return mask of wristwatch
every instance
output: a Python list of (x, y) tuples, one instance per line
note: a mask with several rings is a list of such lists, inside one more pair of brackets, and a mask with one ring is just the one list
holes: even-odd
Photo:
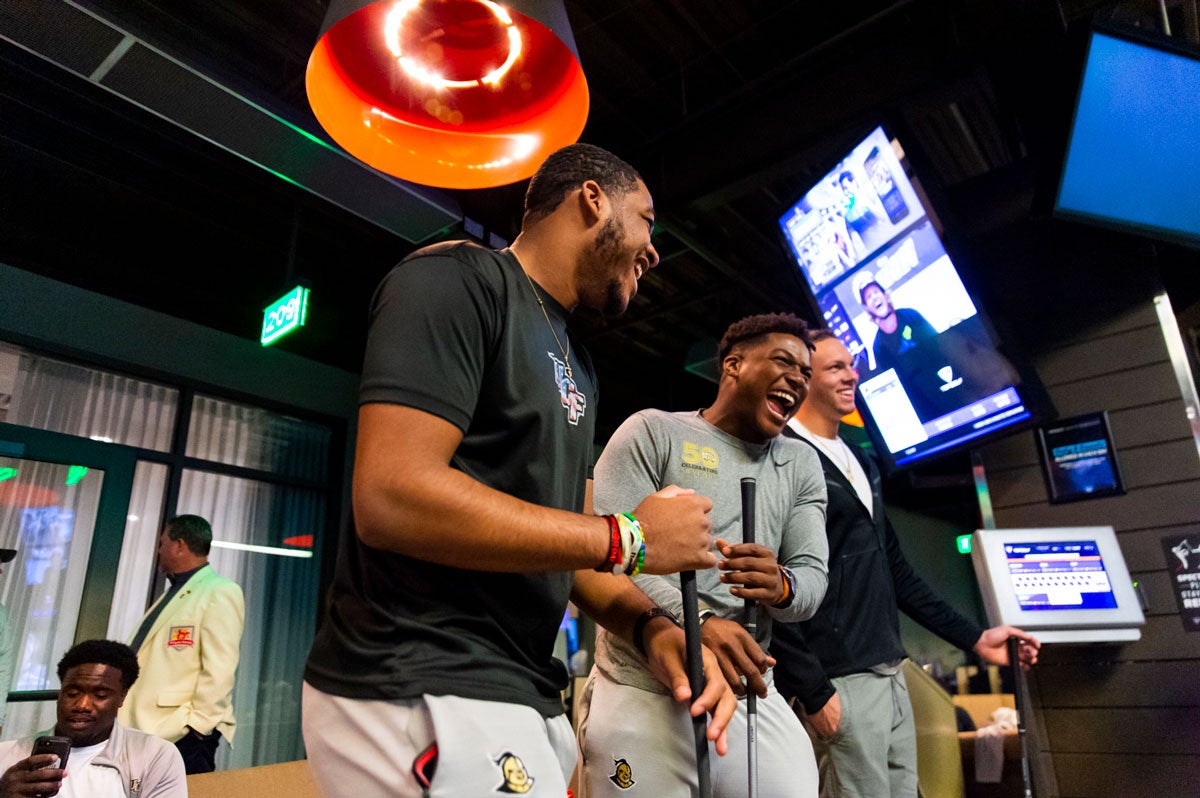
[(640, 615), (634, 625), (632, 636), (635, 646), (642, 655), (646, 656), (644, 641), (645, 628), (649, 621), (656, 617), (665, 617), (678, 627), (682, 628), (682, 624), (674, 614), (665, 608), (655, 606), (647, 610)]

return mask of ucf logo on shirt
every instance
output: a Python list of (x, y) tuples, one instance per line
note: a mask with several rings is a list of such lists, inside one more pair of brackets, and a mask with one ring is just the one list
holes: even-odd
[(576, 383), (567, 371), (565, 364), (552, 352), (546, 352), (553, 362), (555, 370), (555, 380), (560, 396), (561, 404), (566, 409), (568, 422), (573, 425), (578, 425), (579, 421), (584, 415), (586, 408), (587, 396), (577, 389)]

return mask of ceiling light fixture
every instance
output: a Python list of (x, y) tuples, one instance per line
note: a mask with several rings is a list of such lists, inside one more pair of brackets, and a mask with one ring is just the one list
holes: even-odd
[(469, 189), (504, 185), (529, 177), (550, 152), (578, 140), (587, 118), (590, 97), (561, 0), (512, 0), (503, 4), (486, 0), (390, 0), (386, 2), (332, 0), (319, 39), (310, 57), (306, 77), (309, 101), (319, 122), (334, 140), (356, 158), (384, 172), (417, 183), (439, 187)]

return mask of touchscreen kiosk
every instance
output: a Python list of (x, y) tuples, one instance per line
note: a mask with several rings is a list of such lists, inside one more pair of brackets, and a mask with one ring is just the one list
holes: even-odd
[(977, 530), (973, 538), (972, 557), (990, 625), (1008, 624), (1022, 628), (1048, 643), (1129, 641), (1139, 639), (1144, 616), (1112, 527), (1060, 527), (1056, 528)]

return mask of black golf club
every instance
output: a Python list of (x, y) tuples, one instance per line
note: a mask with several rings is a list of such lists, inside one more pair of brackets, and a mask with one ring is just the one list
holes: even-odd
[[(756, 724), (757, 720), (756, 695), (747, 684), (747, 745), (748, 767), (748, 798), (757, 798), (757, 752), (756, 741), (757, 735)], [(743, 543), (755, 543), (756, 483), (755, 478), (745, 477), (741, 479)], [(745, 599), (746, 630), (752, 638), (756, 638), (757, 620), (757, 602), (751, 599)]]

